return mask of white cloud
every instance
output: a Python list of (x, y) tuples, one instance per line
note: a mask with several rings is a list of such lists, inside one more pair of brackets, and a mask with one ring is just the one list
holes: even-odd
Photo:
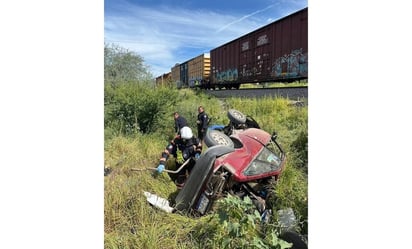
[(177, 63), (181, 63), (221, 45), (249, 32), (267, 23), (267, 16), (259, 19), (251, 17), (274, 6), (272, 5), (241, 17), (237, 16), (225, 15), (210, 11), (205, 11), (189, 10), (180, 8), (164, 7), (159, 7), (155, 9), (151, 9), (138, 6), (127, 5), (123, 7), (124, 11), (117, 16), (107, 12), (105, 19), (105, 42), (114, 43), (136, 52), (144, 58), (146, 64), (150, 65), (154, 76), (158, 76), (164, 73), (169, 72), (171, 67)]
[(234, 24), (242, 21), (257, 14), (267, 10), (275, 6), (275, 4), (272, 4), (263, 9), (256, 11), (250, 14), (244, 16), (224, 26), (218, 29), (217, 32), (218, 33), (224, 30), (230, 26)]

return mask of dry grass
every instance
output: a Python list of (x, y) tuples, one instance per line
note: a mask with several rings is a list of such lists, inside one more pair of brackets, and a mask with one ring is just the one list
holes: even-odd
[[(176, 188), (167, 174), (155, 175), (151, 170), (131, 171), (132, 168), (144, 169), (156, 167), (161, 152), (168, 142), (165, 138), (165, 134), (154, 134), (138, 134), (128, 137), (119, 136), (105, 140), (105, 166), (111, 168), (112, 172), (105, 177), (104, 196), (105, 248), (154, 248), (170, 249), (181, 248), (201, 248), (199, 241), (195, 238), (190, 237), (191, 232), (201, 222), (208, 218), (194, 219), (182, 215), (166, 213), (149, 205), (142, 191), (154, 193), (162, 197), (167, 198), (176, 195)], [(215, 123), (227, 124), (228, 120), (226, 114), (227, 109), (234, 108), (252, 116), (258, 121), (262, 128), (270, 132), (276, 130), (279, 135), (279, 140), (286, 151), (302, 129), (307, 129), (307, 107), (302, 108), (290, 107), (288, 99), (242, 99), (236, 98), (228, 99), (223, 103), (214, 98), (190, 91), (181, 92), (185, 97), (175, 108), (183, 113), (191, 123), (194, 129), (197, 106), (201, 104), (205, 106), (206, 110), (214, 119)], [(300, 172), (292, 155), (287, 155), (291, 157), (288, 163), (288, 170), (280, 193), (284, 199), (281, 203), (287, 205), (294, 205), (302, 210), (307, 203), (307, 177)], [(171, 127), (173, 127), (173, 121), (171, 116), (165, 118)]]

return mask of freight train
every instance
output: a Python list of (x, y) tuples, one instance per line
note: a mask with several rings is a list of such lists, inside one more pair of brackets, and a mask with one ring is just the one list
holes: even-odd
[(296, 12), (211, 50), (210, 53), (205, 53), (180, 64), (177, 64), (171, 68), (171, 82), (179, 88), (194, 87), (205, 89), (239, 89), (241, 84), (250, 83), (277, 82), (290, 82), (304, 79), (308, 79), (308, 7)]

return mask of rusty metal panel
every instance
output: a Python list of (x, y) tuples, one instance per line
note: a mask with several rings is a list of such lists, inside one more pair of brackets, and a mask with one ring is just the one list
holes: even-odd
[(215, 83), (228, 82), (234, 82), (238, 79), (239, 57), (239, 40), (235, 40), (211, 51), (211, 75)]
[(156, 86), (161, 86), (170, 85), (171, 81), (172, 83), (171, 76), (171, 72), (167, 72), (169, 73), (165, 73), (160, 76), (156, 77)]
[(253, 36), (251, 36), (251, 43), (254, 44), (254, 49), (253, 54), (254, 55), (250, 56), (251, 61), (249, 63), (251, 67), (247, 68), (249, 73), (253, 77), (250, 80), (250, 75), (247, 79), (252, 82), (260, 82), (265, 81), (269, 79), (270, 72), (269, 70), (271, 62), (270, 61), (271, 56), (270, 55), (272, 51), (270, 46), (271, 40), (272, 26), (266, 26), (253, 33)]
[(212, 50), (211, 51), (211, 79), (214, 84), (230, 84), (254, 82), (283, 81), (291, 81), (303, 78), (307, 78), (308, 48), (308, 7), (252, 32)]
[(272, 38), (274, 42), (273, 47), (274, 54), (271, 58), (271, 77), (276, 80), (290, 80), (303, 78), (307, 78), (308, 74), (307, 70), (308, 66), (308, 9), (306, 8), (274, 23), (273, 28)]
[(175, 66), (171, 68), (171, 80), (175, 86), (181, 85), (180, 84), (180, 66), (181, 65), (177, 64)]

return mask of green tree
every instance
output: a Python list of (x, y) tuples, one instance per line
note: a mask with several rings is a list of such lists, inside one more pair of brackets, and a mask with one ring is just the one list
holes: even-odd
[(114, 85), (118, 84), (120, 82), (128, 82), (132, 81), (139, 82), (146, 82), (154, 78), (153, 77), (149, 70), (148, 66), (144, 64), (144, 60), (141, 56), (134, 52), (115, 44), (105, 44), (104, 49), (104, 74), (105, 83), (110, 83)]

